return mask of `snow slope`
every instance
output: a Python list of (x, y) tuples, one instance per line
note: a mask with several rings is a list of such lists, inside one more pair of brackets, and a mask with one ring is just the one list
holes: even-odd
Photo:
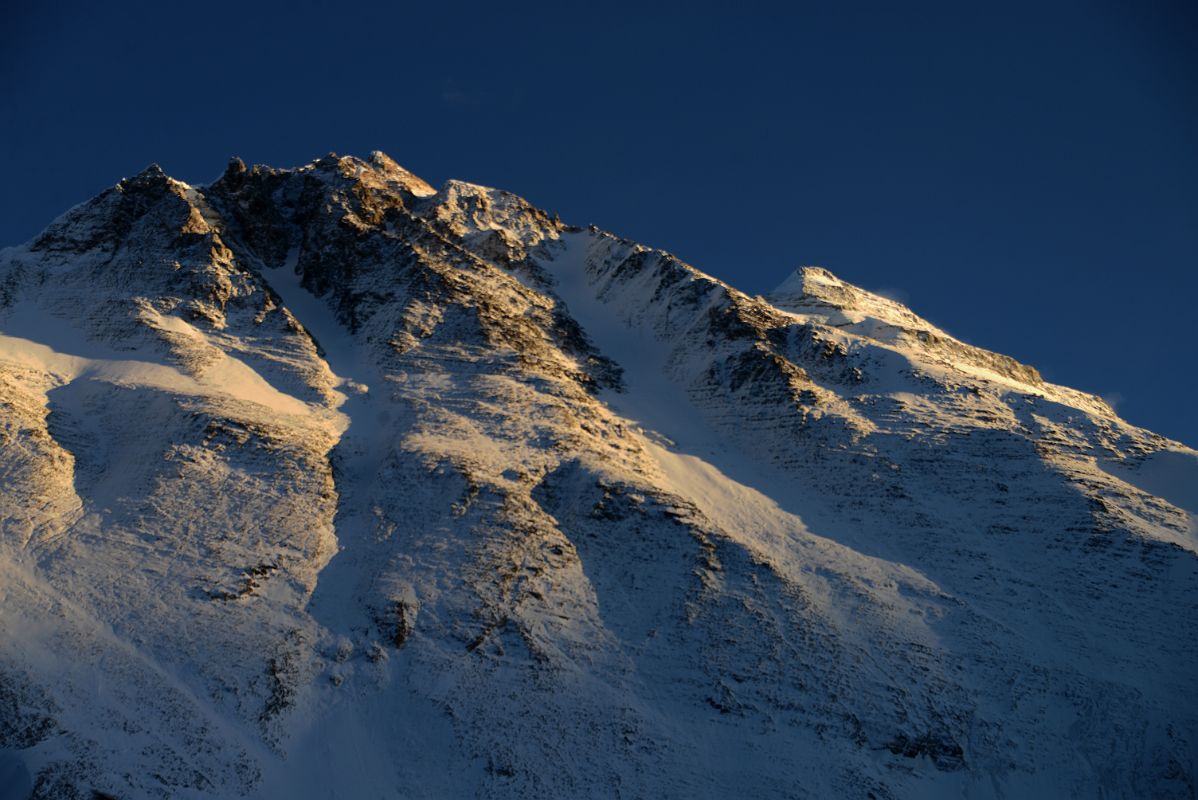
[(62, 216), (32, 243), (0, 253), (0, 770), (3, 797), (587, 797), (1194, 797), (1198, 772), (1198, 696), (1190, 666), (1198, 652), (1198, 452), (1123, 422), (1100, 398), (1046, 383), (1032, 367), (956, 340), (904, 307), (808, 266), (766, 298), (749, 297), (666, 254), (594, 229), (576, 229), (510, 194), (457, 181), (435, 189), (379, 153), (366, 160), (330, 156), (294, 170), (234, 162), (214, 184), (188, 187), (152, 167)]

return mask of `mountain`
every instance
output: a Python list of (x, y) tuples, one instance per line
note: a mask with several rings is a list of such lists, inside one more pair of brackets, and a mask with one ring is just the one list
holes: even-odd
[(66, 213), (29, 244), (0, 252), (0, 760), (0, 798), (665, 797), (861, 798), (1194, 797), (1198, 787), (1198, 452), (1122, 421), (1100, 398), (1045, 382), (1034, 368), (956, 340), (903, 306), (805, 266), (766, 297), (750, 297), (667, 254), (592, 228), (576, 228), (508, 193), (452, 180), (437, 190), (378, 152), (366, 160), (332, 155), (291, 171), (233, 162), (215, 183), (189, 187), (153, 166)]

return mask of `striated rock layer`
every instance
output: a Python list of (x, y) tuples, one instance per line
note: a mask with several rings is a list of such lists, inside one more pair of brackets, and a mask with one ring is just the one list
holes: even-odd
[(152, 167), (65, 214), (30, 244), (0, 252), (0, 772), (39, 798), (360, 797), (1194, 797), (1198, 778), (1198, 525), (1198, 452), (1123, 422), (1099, 398), (1044, 382), (1036, 369), (958, 341), (903, 307), (814, 268), (800, 269), (767, 298), (747, 296), (669, 255), (595, 229), (579, 230), (505, 192), (453, 181), (436, 190), (380, 153), (366, 161), (331, 156), (290, 171), (233, 162), (217, 182), (193, 188)]

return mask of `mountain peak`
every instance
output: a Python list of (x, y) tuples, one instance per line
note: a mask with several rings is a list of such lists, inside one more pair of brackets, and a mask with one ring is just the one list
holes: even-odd
[(436, 189), (421, 178), (403, 167), (382, 151), (376, 150), (370, 153), (368, 162), (373, 168), (401, 186), (410, 193), (419, 197), (430, 196), (436, 194)]
[(33, 246), (0, 251), (0, 754), (0, 776), (25, 767), (45, 797), (608, 796), (888, 797), (1191, 797), (1198, 775), (1192, 663), (1198, 658), (1197, 453), (1127, 423), (1082, 394), (1043, 383), (1030, 367), (954, 340), (901, 305), (814, 267), (800, 267), (765, 300), (748, 296), (663, 252), (593, 228), (573, 228), (511, 193), (451, 180), (438, 191), (377, 151), (365, 158), (332, 155), (289, 170), (232, 161), (219, 181), (192, 188), (151, 167), (62, 216)]
[[(1010, 357), (962, 342), (915, 313), (902, 303), (846, 282), (822, 267), (806, 266), (798, 269), (767, 296), (767, 300), (779, 309), (866, 339), (898, 348), (910, 355), (917, 354), (948, 365), (953, 369), (985, 374), (1024, 389), (1043, 390), (1046, 386), (1037, 370)], [(1059, 388), (1055, 396), (1102, 413), (1111, 412), (1106, 403), (1097, 397)]]
[(143, 178), (147, 179), (162, 178), (169, 177), (158, 163), (152, 162), (136, 174), (135, 178)]
[(768, 297), (791, 297), (814, 296), (819, 292), (817, 287), (843, 285), (842, 281), (825, 268), (818, 266), (801, 266), (795, 270), (770, 293)]
[(353, 155), (340, 156), (331, 152), (324, 157), (312, 162), (306, 167), (317, 172), (331, 171), (343, 178), (353, 181), (376, 185), (389, 184), (417, 197), (436, 195), (436, 189), (418, 176), (404, 168), (382, 151), (376, 150), (371, 152), (365, 160)]
[(153, 186), (168, 186), (173, 180), (162, 168), (158, 163), (151, 163), (134, 175), (123, 179), (119, 182), (118, 187), (123, 190), (132, 189), (143, 189)]
[(844, 311), (861, 312), (891, 323), (912, 326), (933, 327), (902, 304), (844, 281), (825, 268), (817, 266), (803, 266), (793, 272), (767, 296), (771, 303), (785, 310), (811, 310), (830, 307)]

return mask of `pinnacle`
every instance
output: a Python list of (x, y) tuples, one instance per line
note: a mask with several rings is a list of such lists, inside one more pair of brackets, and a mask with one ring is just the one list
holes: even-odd
[(131, 177), (123, 179), (119, 185), (121, 189), (126, 190), (132, 189), (141, 191), (169, 187), (172, 180), (157, 163), (151, 163), (137, 174)]
[(125, 180), (143, 182), (148, 182), (168, 179), (167, 175), (158, 163), (150, 163), (133, 177)]

